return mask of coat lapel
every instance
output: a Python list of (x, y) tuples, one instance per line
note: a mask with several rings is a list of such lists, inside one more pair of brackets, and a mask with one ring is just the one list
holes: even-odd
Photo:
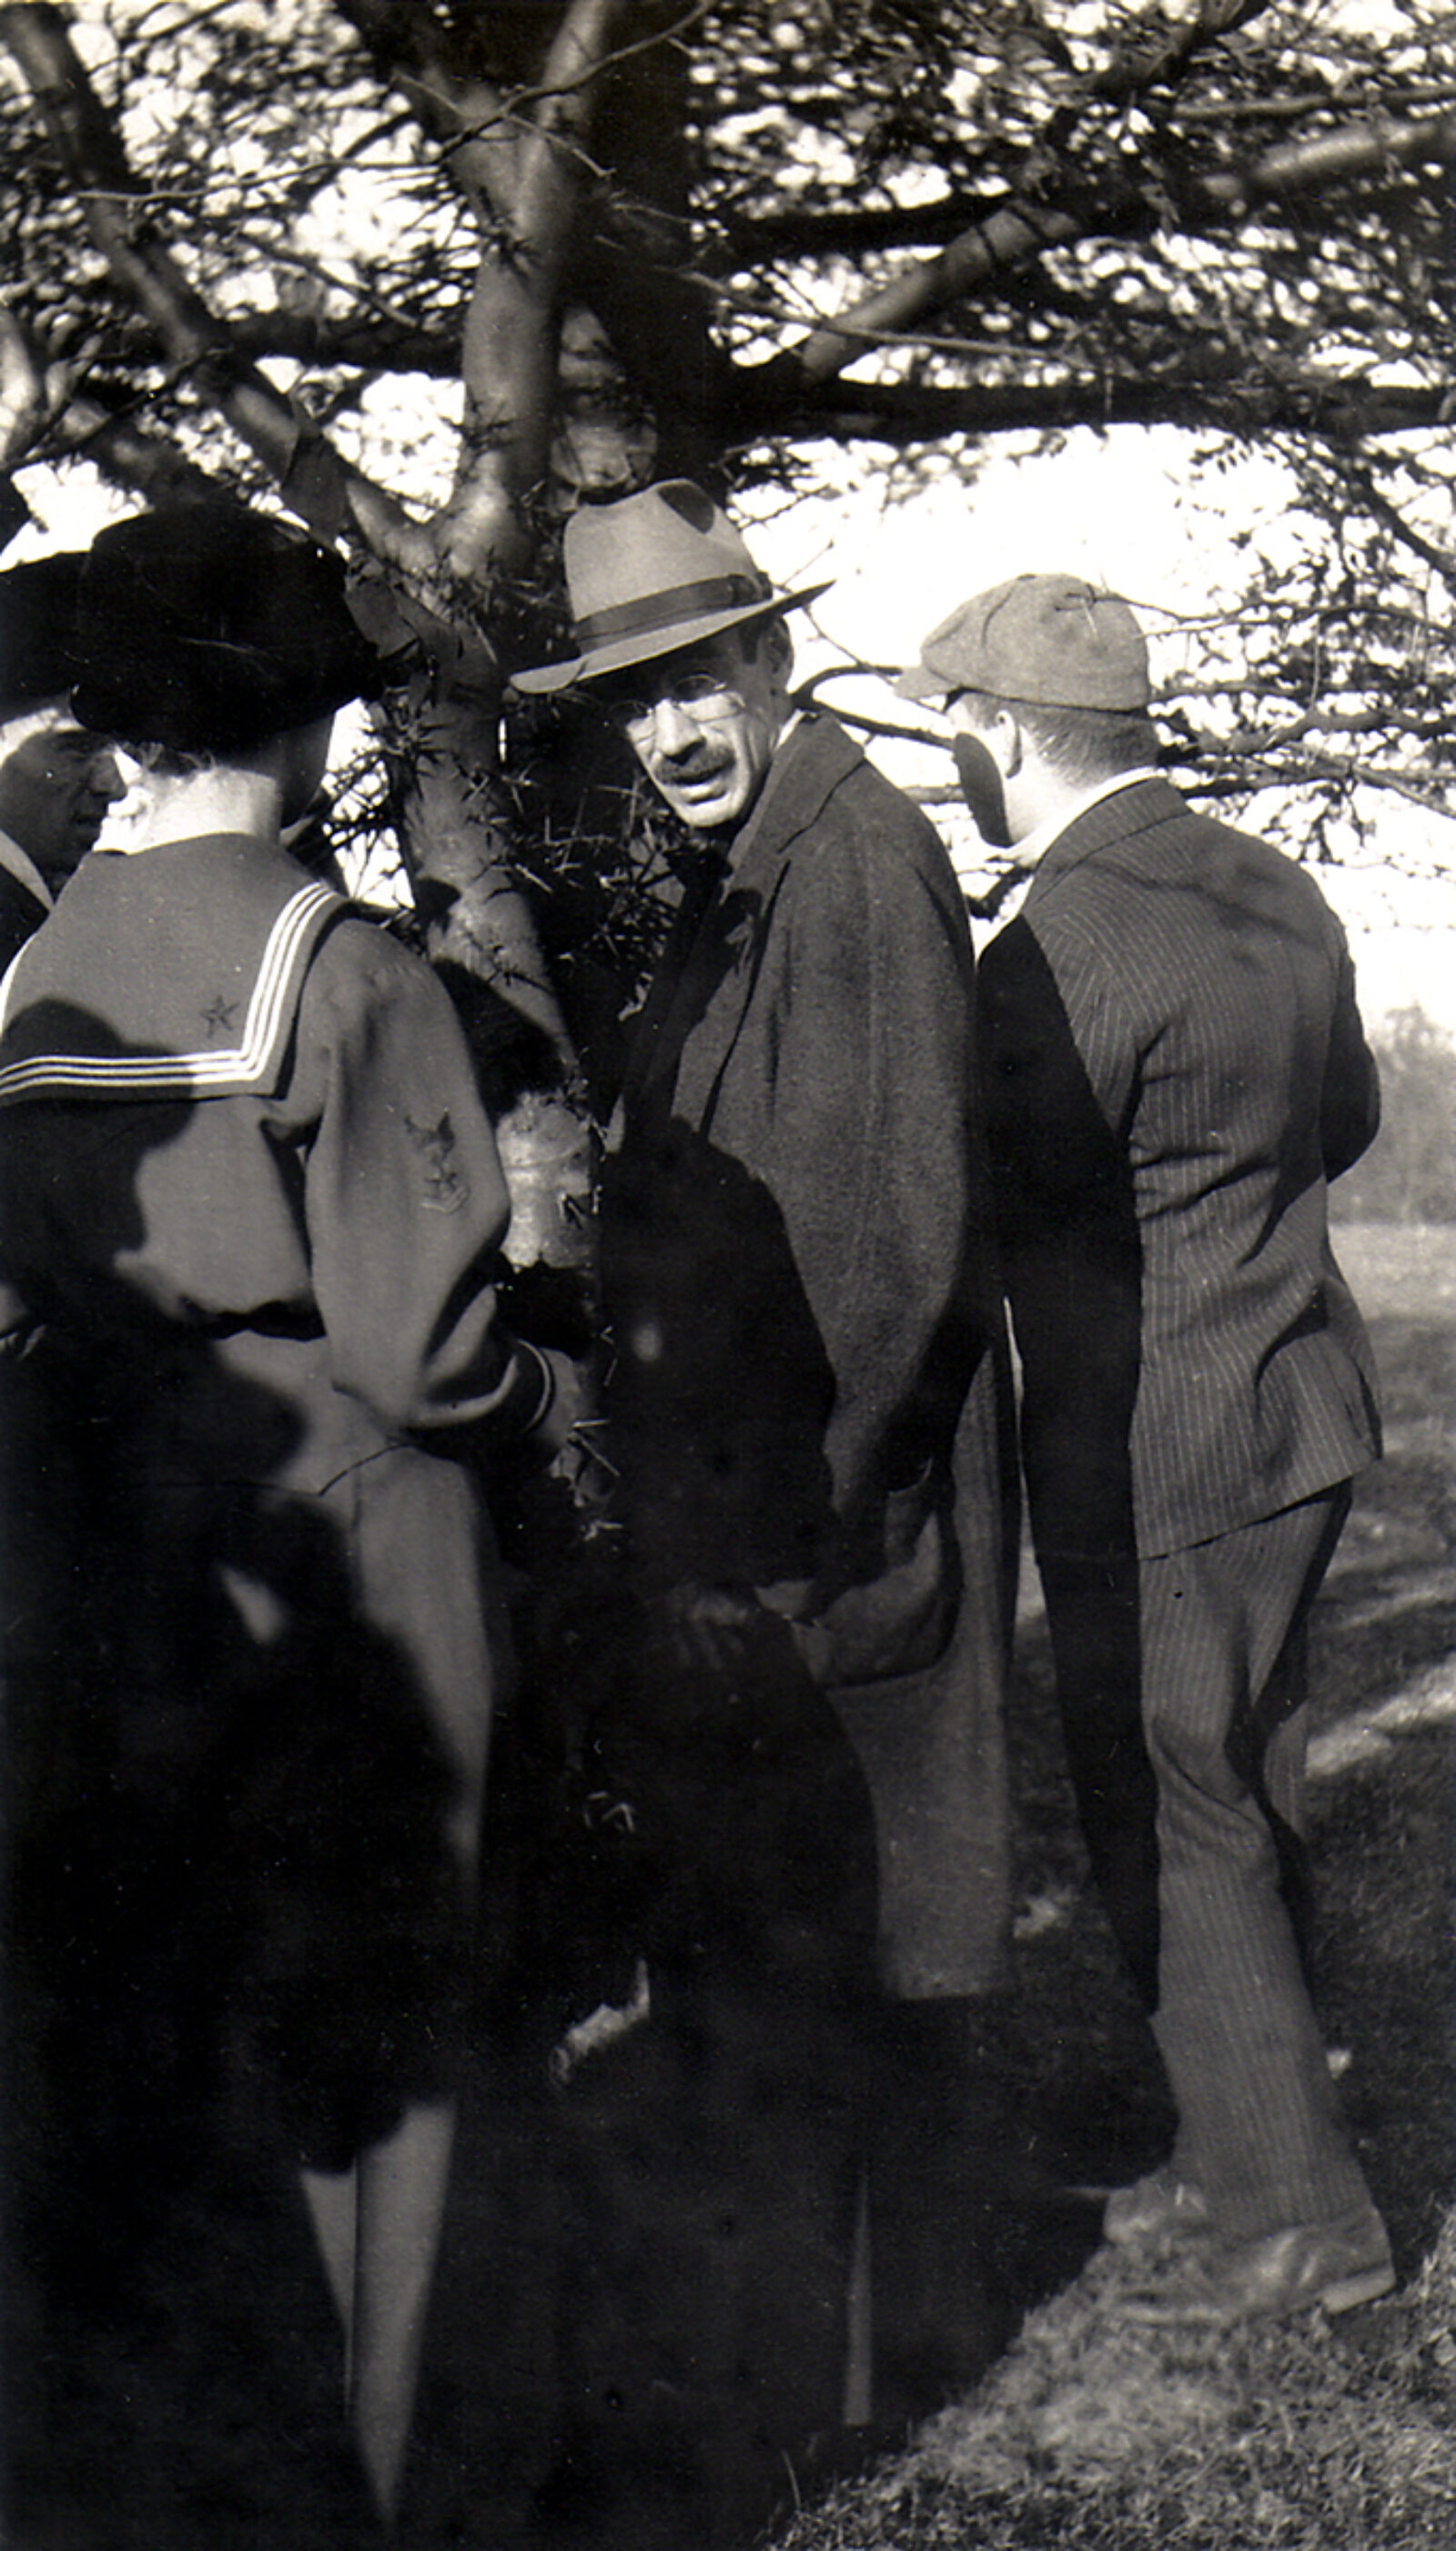
[(731, 862), (683, 911), (681, 933), (675, 929), (648, 995), (629, 1061), (626, 1087), (629, 1110), (671, 1113), (687, 1039), (693, 1037), (691, 1092), (683, 1091), (695, 1120), (705, 1123), (719, 1076), (737, 1039), (755, 984), (792, 844), (817, 822), (831, 793), (863, 758), (842, 728), (824, 715), (802, 719), (779, 749), (759, 799), (733, 846)]

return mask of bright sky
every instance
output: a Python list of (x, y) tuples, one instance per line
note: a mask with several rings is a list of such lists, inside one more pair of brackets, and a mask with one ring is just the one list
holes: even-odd
[[(1171, 429), (1074, 433), (1055, 457), (994, 457), (971, 485), (948, 475), (906, 500), (896, 494), (890, 473), (866, 464), (857, 484), (845, 455), (830, 448), (815, 456), (826, 489), (783, 510), (781, 498), (762, 495), (749, 539), (761, 562), (782, 587), (836, 574), (835, 586), (794, 627), (801, 673), (815, 672), (836, 660), (836, 643), (889, 665), (914, 661), (922, 638), (965, 597), (1018, 571), (1066, 569), (1110, 586), (1141, 607), (1154, 649), (1177, 644), (1176, 614), (1204, 611), (1223, 585), (1234, 590), (1241, 570), (1231, 541), (1251, 532), (1257, 546), (1275, 559), (1295, 542), (1278, 467), (1257, 458), (1215, 478), (1191, 479), (1185, 440)], [(1349, 934), (1368, 1020), (1415, 1003), (1456, 1037), (1456, 827), (1408, 806), (1381, 815), (1376, 845), (1319, 875)], [(902, 721), (909, 709), (880, 686), (855, 685), (840, 696)], [(872, 748), (890, 776), (908, 776), (890, 744)]]
[[(905, 499), (884, 467), (827, 446), (807, 457), (822, 490), (793, 500), (767, 491), (741, 512), (758, 560), (782, 587), (835, 577), (831, 591), (793, 624), (801, 673), (836, 663), (840, 646), (892, 667), (914, 660), (922, 638), (965, 596), (1019, 570), (1064, 568), (1114, 587), (1143, 608), (1155, 652), (1176, 642), (1176, 614), (1199, 611), (1240, 572), (1232, 536), (1248, 533), (1274, 557), (1294, 541), (1278, 468), (1258, 458), (1202, 483), (1190, 478), (1185, 440), (1171, 429), (1073, 433), (1056, 457), (995, 456), (971, 485), (946, 471), (925, 490)], [(1375, 847), (1321, 872), (1321, 883), (1349, 932), (1368, 1020), (1415, 1003), (1456, 1038), (1456, 828), (1408, 807), (1383, 814)], [(84, 543), (127, 503), (79, 472), (70, 475), (63, 504), (33, 473), (24, 483), (43, 520), (16, 539), (7, 560)], [(839, 695), (901, 723), (911, 712), (881, 684), (858, 684)], [(874, 753), (891, 777), (929, 776), (924, 759), (879, 743)], [(944, 823), (953, 851), (963, 854), (969, 834)]]

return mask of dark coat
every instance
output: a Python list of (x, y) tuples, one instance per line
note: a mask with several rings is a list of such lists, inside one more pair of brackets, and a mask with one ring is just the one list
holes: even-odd
[(46, 920), (51, 904), (35, 887), (41, 882), (29, 860), (0, 833), (0, 975), (6, 969), (22, 946)]
[(1006, 1541), (998, 1448), (1000, 1326), (975, 1076), (973, 961), (962, 893), (936, 833), (827, 717), (813, 715), (790, 730), (725, 867), (707, 869), (663, 963), (627, 1078), (624, 1137), (603, 1184), (604, 1286), (617, 1368), (610, 1401), (639, 1548), (654, 1579), (781, 1588), (808, 1671), (836, 1698), (867, 1769), (880, 1822), (883, 1965), (901, 1990), (974, 1990), (993, 1969), (1006, 1902), (1000, 1717)]

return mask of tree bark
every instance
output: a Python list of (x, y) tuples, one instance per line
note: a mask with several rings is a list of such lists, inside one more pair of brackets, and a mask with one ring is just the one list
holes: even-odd
[(310, 420), (233, 346), (226, 326), (210, 312), (179, 270), (149, 217), (118, 138), (95, 95), (57, 9), (45, 4), (0, 8), (0, 34), (29, 87), (90, 231), (116, 281), (147, 318), (170, 362), (190, 370), (234, 430), (284, 487), (297, 479), (289, 506), (329, 541), (348, 523), (373, 555), (408, 575), (428, 573), (430, 549), (399, 503), (334, 453)]

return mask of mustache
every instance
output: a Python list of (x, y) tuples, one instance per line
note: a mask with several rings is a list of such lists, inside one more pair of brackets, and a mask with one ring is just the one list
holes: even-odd
[(729, 765), (731, 758), (694, 748), (681, 755), (660, 755), (655, 758), (655, 765), (671, 778), (683, 781), (711, 777)]

